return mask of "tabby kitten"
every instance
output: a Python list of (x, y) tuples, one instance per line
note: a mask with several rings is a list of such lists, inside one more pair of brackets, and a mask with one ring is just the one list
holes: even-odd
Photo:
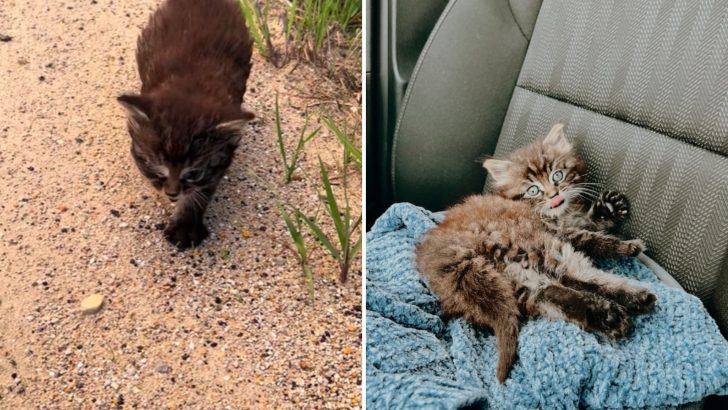
[(494, 194), (476, 195), (449, 209), (443, 222), (429, 232), (416, 249), (416, 266), (440, 301), (443, 311), (449, 315), (461, 315), (472, 324), (492, 328), (496, 336), (499, 353), (497, 377), (501, 384), (506, 379), (516, 355), (520, 317), (539, 317), (570, 321), (591, 332), (597, 332), (614, 339), (626, 338), (632, 327), (631, 315), (646, 313), (653, 309), (656, 299), (648, 290), (632, 286), (623, 278), (595, 268), (589, 258), (614, 258), (637, 255), (645, 248), (640, 240), (625, 240), (606, 232), (629, 215), (629, 203), (621, 193), (603, 192), (589, 207), (582, 198), (591, 191), (584, 179), (586, 167), (565, 137), (562, 124), (556, 124), (545, 138), (518, 149), (506, 160), (488, 159), (483, 164), (491, 176)]
[(128, 114), (128, 128), (131, 138), (131, 154), (138, 168), (157, 190), (164, 191), (169, 200), (177, 203), (175, 213), (164, 231), (165, 238), (182, 249), (199, 244), (209, 235), (202, 218), (219, 182), (230, 165), (242, 134), (242, 126), (255, 116), (241, 107), (251, 66), (252, 42), (239, 3), (234, 0), (166, 0), (152, 16), (138, 39), (136, 58), (142, 83), (141, 94), (126, 94), (117, 98)]

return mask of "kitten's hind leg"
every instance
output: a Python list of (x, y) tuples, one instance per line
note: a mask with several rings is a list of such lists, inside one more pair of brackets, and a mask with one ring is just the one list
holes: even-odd
[(628, 336), (632, 328), (632, 321), (623, 307), (616, 303), (593, 293), (584, 292), (569, 288), (556, 283), (552, 283), (528, 292), (524, 300), (524, 309), (528, 317), (542, 317), (554, 320), (566, 320), (576, 324), (585, 330), (591, 332), (598, 332), (614, 339), (620, 339)]
[(646, 289), (633, 287), (626, 283), (620, 283), (624, 280), (607, 272), (600, 271), (599, 276), (589, 277), (589, 275), (566, 276), (562, 277), (561, 281), (564, 285), (574, 289), (589, 292), (613, 300), (623, 306), (631, 314), (644, 314), (650, 312), (654, 307), (656, 300), (656, 296)]
[(624, 278), (595, 268), (587, 257), (579, 252), (575, 252), (573, 247), (569, 244), (563, 244), (554, 243), (547, 251), (552, 258), (547, 258), (547, 269), (553, 271), (562, 284), (576, 290), (588, 292), (613, 300), (623, 306), (630, 314), (642, 314), (651, 311), (654, 307), (656, 297), (649, 290), (633, 286)]

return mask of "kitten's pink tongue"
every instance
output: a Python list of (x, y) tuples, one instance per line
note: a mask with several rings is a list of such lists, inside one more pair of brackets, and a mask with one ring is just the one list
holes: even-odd
[(564, 202), (564, 198), (560, 195), (556, 195), (558, 196), (553, 197), (550, 202), (550, 208), (555, 208), (559, 206)]

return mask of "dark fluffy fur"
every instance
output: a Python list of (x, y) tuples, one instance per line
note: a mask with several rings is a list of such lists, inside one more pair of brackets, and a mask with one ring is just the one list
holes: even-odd
[(137, 50), (138, 71), (142, 82), (141, 94), (124, 94), (117, 99), (127, 111), (132, 156), (142, 174), (159, 190), (163, 190), (172, 201), (178, 201), (176, 212), (164, 232), (167, 239), (181, 248), (197, 245), (207, 237), (208, 232), (203, 223), (203, 216), (210, 200), (232, 159), (241, 138), (242, 126), (254, 116), (241, 107), (251, 66), (252, 43), (239, 3), (234, 0), (166, 0), (152, 16), (138, 39)]
[[(642, 241), (621, 239), (607, 231), (629, 216), (629, 205), (623, 195), (615, 192), (596, 193), (583, 180), (586, 168), (564, 136), (560, 123), (547, 136), (514, 152), (508, 160), (487, 160), (484, 164), (493, 179), (494, 194), (473, 196), (448, 210), (442, 223), (428, 233), (416, 249), (416, 264), (432, 291), (437, 295), (446, 314), (462, 316), (471, 323), (492, 329), (497, 337), (499, 358), (496, 374), (499, 381), (504, 382), (516, 357), (519, 322), (522, 317), (541, 317), (570, 321), (591, 332), (598, 332), (615, 339), (626, 337), (633, 326), (630, 315), (648, 313), (654, 306), (655, 296), (645, 289), (633, 287), (625, 279), (597, 269), (591, 263), (590, 257), (610, 258), (637, 255), (643, 248)], [(596, 197), (589, 207), (583, 196)]]

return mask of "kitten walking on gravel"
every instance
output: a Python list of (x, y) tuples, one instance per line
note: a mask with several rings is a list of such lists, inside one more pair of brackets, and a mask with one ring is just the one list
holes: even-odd
[(504, 382), (515, 359), (520, 317), (541, 317), (573, 322), (588, 331), (601, 333), (615, 340), (628, 336), (632, 326), (631, 315), (648, 313), (654, 306), (656, 299), (648, 290), (630, 285), (625, 279), (595, 268), (589, 258), (613, 258), (637, 255), (645, 248), (640, 240), (624, 240), (606, 232), (628, 216), (629, 207), (625, 197), (617, 192), (601, 193), (589, 207), (582, 198), (593, 192), (584, 181), (585, 166), (565, 137), (562, 124), (556, 124), (546, 137), (517, 150), (506, 160), (487, 159), (484, 164), (492, 179), (494, 194), (473, 196), (448, 210), (444, 222), (428, 233), (416, 250), (417, 269), (423, 274), (431, 290), (438, 296), (445, 314), (462, 316), (472, 324), (492, 328), (497, 338), (499, 354), (497, 379)]
[(142, 83), (141, 94), (126, 94), (117, 98), (128, 113), (128, 127), (131, 138), (131, 153), (141, 173), (159, 190), (163, 190), (170, 201), (177, 202), (175, 213), (164, 231), (165, 238), (182, 249), (200, 244), (208, 235), (203, 216), (219, 182), (230, 165), (242, 135), (242, 127), (255, 116), (241, 107), (251, 66), (252, 43), (238, 0), (166, 0), (152, 16), (138, 39), (137, 62)]

